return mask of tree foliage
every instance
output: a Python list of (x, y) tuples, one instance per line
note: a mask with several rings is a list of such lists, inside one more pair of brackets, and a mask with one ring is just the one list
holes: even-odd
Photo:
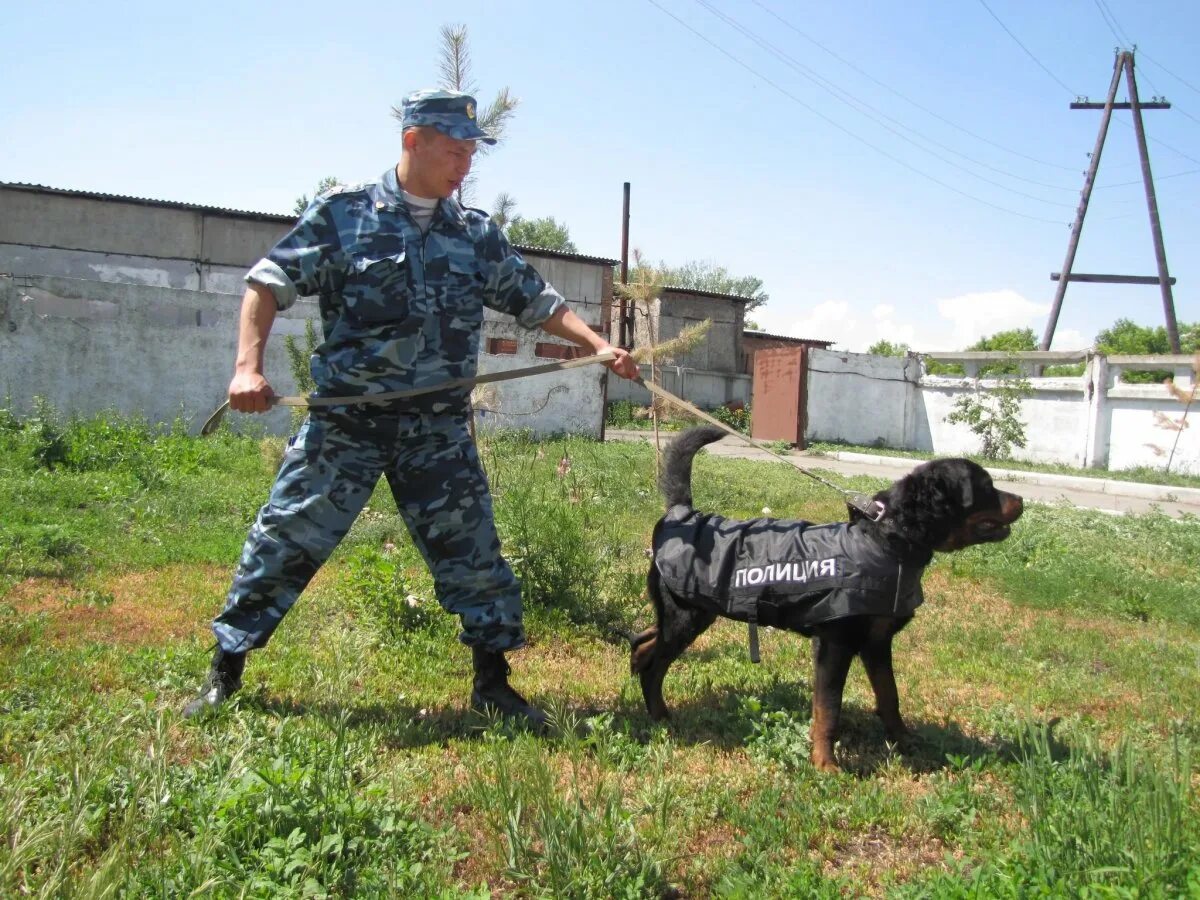
[(1034, 351), (1038, 349), (1038, 342), (1031, 328), (1004, 330), (983, 338), (967, 348), (968, 351), (1018, 352)]
[(505, 230), (509, 222), (513, 219), (517, 203), (516, 199), (506, 192), (501, 192), (495, 199), (491, 216), (492, 220), (501, 230)]
[[(1121, 318), (1108, 328), (1103, 330), (1096, 336), (1095, 345), (1098, 352), (1108, 355), (1162, 355), (1171, 353), (1169, 340), (1165, 326), (1152, 327), (1139, 325), (1127, 318)], [(1182, 353), (1200, 352), (1200, 323), (1179, 323), (1178, 327)], [(1171, 373), (1164, 370), (1122, 373), (1122, 381), (1129, 383), (1161, 383), (1171, 377)]]
[(752, 276), (735, 276), (723, 266), (709, 260), (688, 261), (680, 266), (673, 267), (662, 261), (658, 267), (663, 275), (663, 282), (666, 286), (708, 291), (751, 298), (745, 309), (749, 312), (765, 304), (769, 299), (769, 294), (763, 290), (762, 279)]
[[(982, 338), (967, 348), (968, 351), (989, 352), (1007, 352), (1012, 353), (1038, 350), (1037, 340), (1031, 328), (1019, 328), (1000, 331)], [(1020, 365), (1014, 362), (989, 365), (980, 367), (979, 376), (1015, 375), (1020, 373)]]
[(893, 343), (885, 339), (881, 339), (868, 348), (867, 353), (874, 355), (890, 357), (904, 357), (909, 353), (911, 349), (907, 343)]
[[(340, 180), (335, 176), (326, 176), (319, 181), (314, 191), (314, 197), (318, 196), (331, 188), (341, 184)], [(310, 199), (307, 194), (303, 194), (296, 198), (293, 211), (295, 215), (299, 216), (303, 213), (310, 203)]]
[(560, 223), (553, 217), (546, 217), (531, 219), (515, 215), (507, 224), (505, 232), (511, 243), (525, 246), (570, 253), (578, 252), (576, 246), (570, 237), (569, 230), (565, 223)]

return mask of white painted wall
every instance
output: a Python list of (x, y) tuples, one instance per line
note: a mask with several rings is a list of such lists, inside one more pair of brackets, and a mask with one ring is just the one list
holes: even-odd
[[(1179, 420), (1185, 409), (1162, 385), (1130, 385), (1119, 383), (1121, 370), (1161, 368), (1175, 373), (1177, 386), (1188, 391), (1193, 383), (1190, 357), (1149, 357), (1133, 363), (1129, 358), (1086, 354), (1087, 369), (1082, 377), (1029, 378), (1033, 395), (1021, 401), (1021, 418), (1026, 423), (1027, 448), (1013, 450), (1016, 459), (1118, 470), (1139, 466), (1164, 469), (1178, 433), (1162, 426), (1162, 417)], [(994, 379), (951, 378), (923, 375), (920, 357), (899, 359), (821, 350), (809, 351), (807, 441), (840, 441), (952, 455), (979, 452), (981, 440), (965, 425), (945, 422), (958, 399), (974, 391), (993, 389), (1002, 383)], [(1170, 470), (1200, 475), (1200, 424), (1179, 431)], [(1030, 369), (1037, 363), (1037, 354), (1022, 354), (1022, 365)], [(1200, 402), (1192, 413), (1200, 418)]]
[(905, 446), (911, 429), (912, 381), (919, 376), (919, 364), (916, 359), (890, 358), (857, 353), (813, 349), (809, 350), (807, 441), (842, 441), (865, 445), (878, 444), (895, 447)]
[[(1050, 379), (1054, 384), (1033, 384), (1033, 396), (1021, 401), (1021, 419), (1026, 422), (1027, 447), (1013, 451), (1017, 458), (1046, 463), (1059, 463), (1080, 467), (1085, 465), (1089, 409), (1086, 403), (1083, 380)], [(915, 429), (908, 442), (921, 449), (945, 455), (959, 455), (979, 452), (980, 440), (965, 424), (950, 424), (945, 421), (959, 399), (976, 391), (975, 382), (969, 379), (926, 378), (921, 379), (913, 393), (916, 410)], [(998, 383), (984, 379), (982, 385), (985, 389)]]

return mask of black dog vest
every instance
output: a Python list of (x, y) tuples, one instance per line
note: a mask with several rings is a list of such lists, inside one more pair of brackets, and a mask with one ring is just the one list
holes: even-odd
[(860, 615), (910, 616), (923, 601), (921, 586), (922, 566), (903, 566), (853, 523), (817, 525), (802, 521), (763, 519), (738, 521), (676, 505), (658, 525), (653, 538), (656, 568), (668, 589), (691, 605), (709, 609), (736, 620), (799, 630), (844, 617)]

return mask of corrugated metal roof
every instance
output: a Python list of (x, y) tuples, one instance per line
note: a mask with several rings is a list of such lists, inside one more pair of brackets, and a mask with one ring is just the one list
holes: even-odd
[(724, 299), (742, 303), (752, 302), (755, 298), (738, 295), (669, 285), (664, 285), (662, 291), (718, 299)]
[(254, 211), (240, 210), (174, 201), (162, 200), (79, 190), (58, 188), (35, 184), (0, 182), (0, 187), (37, 193), (44, 193), (62, 196), (113, 201), (223, 215), (249, 217), (289, 223), (295, 221), (296, 216)]
[(753, 337), (765, 339), (784, 341), (790, 343), (815, 345), (816, 344), (823, 344), (827, 346), (832, 345), (832, 341), (821, 340), (774, 334), (751, 329), (743, 329), (743, 335), (747, 337)]
[[(43, 193), (61, 196), (113, 201), (234, 217), (246, 217), (289, 224), (296, 220), (296, 214), (281, 214), (242, 210), (182, 202), (61, 188), (29, 183), (0, 182), (0, 187), (34, 193)], [(519, 251), (555, 258), (609, 266), (618, 265), (618, 260), (575, 253), (570, 253), (520, 245), (516, 245)]]
[(591, 263), (611, 267), (619, 264), (619, 260), (610, 259), (575, 253), (551, 250), (523, 245), (513, 245), (520, 252), (524, 254), (532, 254), (567, 260)]

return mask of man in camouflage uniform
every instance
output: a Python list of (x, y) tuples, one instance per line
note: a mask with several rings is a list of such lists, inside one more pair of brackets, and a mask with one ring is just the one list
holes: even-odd
[[(299, 295), (318, 295), (324, 339), (310, 360), (318, 397), (358, 396), (424, 387), (475, 375), (484, 306), (512, 315), (526, 328), (539, 327), (595, 353), (613, 348), (566, 307), (563, 298), (513, 249), (485, 212), (462, 207), (452, 196), (469, 172), (476, 141), (496, 142), (477, 126), (473, 97), (443, 90), (411, 94), (402, 105), (403, 149), (400, 163), (373, 182), (333, 189), (313, 201), (290, 232), (249, 273), (241, 313), (238, 354), (229, 394), (232, 409), (258, 413), (269, 408), (272, 390), (263, 373), (263, 349), (277, 310), (289, 307)], [(437, 392), (397, 403), (315, 407), (289, 444), (276, 481), (249, 534), (224, 609), (212, 624), (218, 645), (202, 691), (183, 711), (188, 718), (217, 707), (240, 686), (246, 651), (263, 647), (301, 592), (348, 531), (382, 475), (386, 477), (407, 528), (433, 574), (439, 604), (462, 620), (461, 641), (472, 648), (475, 673), (472, 705), (541, 725), (545, 717), (508, 685), (505, 653), (525, 645), (519, 584), (500, 552), (487, 482), (469, 431), (469, 389)], [(634, 361), (621, 350), (609, 367), (625, 378), (638, 374)]]

